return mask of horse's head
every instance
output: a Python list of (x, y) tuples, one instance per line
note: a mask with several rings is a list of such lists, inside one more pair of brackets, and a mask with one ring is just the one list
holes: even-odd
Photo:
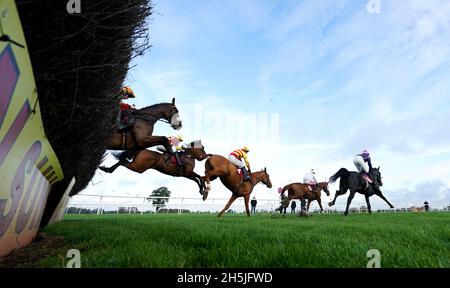
[(139, 112), (156, 117), (159, 121), (160, 120), (164, 121), (170, 124), (173, 129), (178, 130), (182, 128), (182, 122), (177, 108), (175, 104), (175, 98), (173, 98), (171, 103), (164, 103), (156, 104), (140, 109)]
[(179, 115), (179, 112), (175, 104), (175, 98), (173, 98), (171, 103), (167, 103), (161, 104), (161, 106), (162, 118), (169, 123), (173, 129), (178, 130), (182, 128), (182, 123), (181, 119)]
[(380, 185), (381, 186), (383, 185), (382, 180), (381, 174), (380, 171), (380, 167), (376, 168), (372, 168), (372, 170), (370, 172), (372, 175)]
[(261, 182), (267, 186), (268, 188), (272, 188), (272, 185), (269, 174), (267, 173), (267, 169), (265, 168), (261, 170), (262, 173)]
[(174, 99), (173, 97), (170, 111), (168, 114), (168, 119), (166, 120), (170, 121), (171, 127), (176, 130), (178, 130), (182, 128), (182, 122), (177, 108), (175, 104), (175, 97)]
[(206, 153), (204, 149), (204, 147), (201, 142), (201, 140), (195, 140), (190, 143), (186, 145), (185, 145), (184, 149), (189, 153), (197, 160), (201, 161), (212, 155)]
[(325, 192), (327, 196), (330, 196), (330, 193), (328, 189), (328, 182), (321, 182), (320, 184), (319, 182), (319, 187)]

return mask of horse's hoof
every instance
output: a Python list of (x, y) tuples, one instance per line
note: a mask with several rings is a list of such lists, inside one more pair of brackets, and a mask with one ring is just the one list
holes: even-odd
[(109, 169), (107, 167), (103, 166), (100, 166), (97, 168), (105, 172), (110, 173), (111, 173)]
[(334, 205), (331, 201), (330, 203), (328, 203), (329, 208), (330, 207)]
[(348, 216), (348, 212), (346, 212), (345, 211), (344, 216)]
[(205, 191), (202, 198), (204, 202), (206, 200), (208, 196), (208, 192), (206, 191)]

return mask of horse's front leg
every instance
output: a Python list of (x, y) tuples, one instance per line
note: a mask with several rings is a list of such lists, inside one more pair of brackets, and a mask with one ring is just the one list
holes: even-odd
[(378, 195), (378, 193), (375, 194), (378, 196), (382, 199), (389, 205), (391, 209), (395, 207), (384, 197), (384, 196), (380, 191)]
[(316, 197), (316, 199), (318, 203), (321, 210), (321, 213), (323, 213), (323, 207), (322, 207), (320, 194), (319, 193)]
[(368, 212), (371, 216), (371, 213), (372, 215), (370, 202), (369, 200), (369, 196), (367, 195), (365, 195), (366, 202), (367, 206)]
[(300, 215), (301, 214), (303, 214), (307, 212), (306, 204), (306, 200), (303, 198), (300, 199), (301, 205)]
[(205, 201), (207, 198), (208, 194), (211, 189), (211, 183), (210, 185), (211, 177), (213, 180), (217, 177), (223, 173), (219, 170), (208, 170), (210, 171), (205, 171), (204, 181), (206, 182), (204, 191), (203, 192), (203, 200)]
[(193, 178), (191, 179), (196, 182), (199, 187), (199, 191), (200, 195), (203, 195), (204, 183), (204, 182), (201, 176), (194, 172), (192, 172), (192, 176), (189, 176)]
[(110, 167), (103, 166), (99, 166), (98, 168), (103, 171), (107, 173), (113, 173), (117, 168), (123, 164), (125, 160), (121, 160), (119, 161), (115, 164)]
[(200, 195), (204, 195), (202, 193), (202, 188), (203, 188), (200, 181), (197, 177), (193, 176), (184, 176), (187, 178), (193, 181), (198, 185), (200, 190), (199, 189)]
[(306, 210), (307, 214), (309, 211), (310, 205), (312, 201), (309, 199), (308, 200)]
[(218, 215), (218, 217), (221, 217), (224, 213), (231, 205), (236, 199), (237, 197), (233, 195), (232, 195), (228, 202), (224, 208)]
[(145, 136), (140, 138), (136, 137), (137, 146), (138, 145), (139, 147), (146, 148), (151, 147), (159, 145), (163, 145), (166, 151), (169, 153), (173, 152), (169, 142), (168, 138), (164, 136)]
[(350, 191), (350, 194), (347, 200), (346, 211), (345, 209), (344, 215), (347, 216), (349, 212), (349, 207), (351, 203), (352, 199), (353, 199), (356, 192), (354, 191)]
[(250, 217), (250, 213), (249, 204), (250, 194), (248, 194), (244, 196), (245, 206), (246, 212), (248, 217)]

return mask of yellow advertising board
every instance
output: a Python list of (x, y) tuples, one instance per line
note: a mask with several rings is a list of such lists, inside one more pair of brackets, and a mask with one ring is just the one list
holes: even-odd
[(33, 73), (24, 35), (14, 0), (0, 0), (0, 73), (0, 257), (7, 254), (13, 249), (29, 244), (36, 235), (44, 209), (49, 191), (54, 184), (63, 179), (63, 174), (59, 162), (46, 137), (44, 132)]

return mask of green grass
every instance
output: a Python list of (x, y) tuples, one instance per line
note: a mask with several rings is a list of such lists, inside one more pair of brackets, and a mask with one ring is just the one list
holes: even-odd
[(355, 214), (345, 217), (341, 215), (317, 215), (307, 218), (301, 218), (291, 215), (286, 216), (262, 214), (249, 217), (240, 214), (234, 215), (226, 214), (222, 219), (212, 214), (118, 215), (67, 215), (64, 221), (48, 227), (43, 231), (51, 235), (63, 236), (68, 244), (51, 257), (39, 260), (38, 265), (48, 267), (61, 267), (68, 249), (75, 248), (81, 251), (81, 267), (361, 267), (365, 267), (369, 259), (366, 254), (369, 249), (378, 249), (381, 254), (381, 267), (450, 267), (450, 213), (425, 213)]

